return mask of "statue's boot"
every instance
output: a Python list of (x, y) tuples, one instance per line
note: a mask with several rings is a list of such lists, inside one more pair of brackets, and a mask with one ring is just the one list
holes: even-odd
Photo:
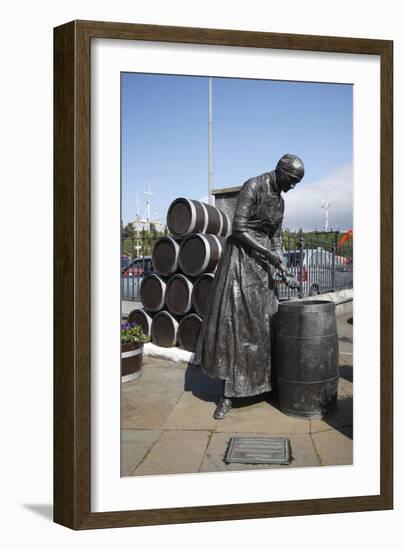
[(214, 413), (214, 418), (217, 419), (222, 419), (229, 413), (232, 404), (231, 399), (224, 397), (222, 398), (221, 398), (218, 404)]

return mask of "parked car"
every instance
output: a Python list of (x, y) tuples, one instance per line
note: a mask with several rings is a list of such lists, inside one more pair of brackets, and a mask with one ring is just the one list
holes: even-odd
[(121, 293), (122, 299), (131, 300), (139, 300), (140, 294), (140, 286), (143, 279), (143, 276), (154, 271), (152, 256), (145, 256), (133, 259), (122, 273), (121, 278)]
[(154, 271), (152, 260), (152, 256), (146, 256), (137, 258), (130, 262), (121, 275), (124, 277), (143, 276), (143, 275)]
[[(302, 268), (301, 265), (301, 251), (284, 252), (284, 259), (287, 266), (299, 283), (302, 283), (303, 293), (313, 295), (328, 291), (333, 289), (333, 253), (319, 247), (315, 249), (304, 249), (302, 252)], [(351, 261), (343, 255), (335, 255), (334, 260), (334, 288), (345, 288), (352, 287), (353, 283), (353, 273)]]
[(131, 261), (131, 260), (130, 256), (123, 254), (121, 256), (121, 272), (123, 273), (128, 267)]

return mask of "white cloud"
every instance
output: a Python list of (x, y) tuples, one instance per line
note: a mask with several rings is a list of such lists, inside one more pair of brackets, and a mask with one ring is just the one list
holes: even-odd
[(343, 165), (326, 178), (320, 181), (297, 185), (295, 189), (283, 195), (285, 200), (285, 213), (283, 227), (295, 230), (301, 228), (307, 230), (324, 229), (325, 221), (325, 211), (322, 207), (322, 200), (327, 199), (331, 204), (329, 211), (329, 228), (345, 230), (353, 226), (353, 173), (351, 165)]

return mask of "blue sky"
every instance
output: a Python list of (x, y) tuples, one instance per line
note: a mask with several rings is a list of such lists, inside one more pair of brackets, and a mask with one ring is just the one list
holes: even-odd
[[(251, 177), (273, 169), (278, 159), (285, 153), (295, 153), (305, 162), (305, 177), (295, 190), (285, 196), (286, 204), (285, 227), (311, 229), (323, 227), (325, 213), (321, 207), (322, 199), (327, 198), (331, 204), (329, 212), (329, 223), (333, 228), (346, 229), (352, 226), (352, 127), (353, 89), (351, 85), (310, 83), (241, 79), (213, 78), (213, 188), (238, 186)], [(122, 78), (122, 215), (124, 223), (132, 221), (136, 213), (136, 190), (141, 216), (145, 207), (145, 191), (149, 185), (155, 194), (152, 198), (152, 216), (164, 219), (170, 202), (181, 195), (198, 200), (207, 196), (208, 174), (208, 77), (201, 77), (123, 73)]]

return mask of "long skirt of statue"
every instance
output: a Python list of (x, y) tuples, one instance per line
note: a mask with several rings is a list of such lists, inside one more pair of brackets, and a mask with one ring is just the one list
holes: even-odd
[[(272, 350), (273, 328), (278, 307), (278, 298), (273, 277), (274, 269), (262, 255), (240, 244), (231, 235), (227, 240), (213, 281), (206, 315), (203, 320), (195, 352), (194, 363), (200, 365), (203, 371), (213, 378), (225, 380), (225, 397), (241, 397), (257, 395), (271, 390)], [(253, 237), (262, 245), (269, 249), (270, 241), (269, 236), (255, 231)]]

